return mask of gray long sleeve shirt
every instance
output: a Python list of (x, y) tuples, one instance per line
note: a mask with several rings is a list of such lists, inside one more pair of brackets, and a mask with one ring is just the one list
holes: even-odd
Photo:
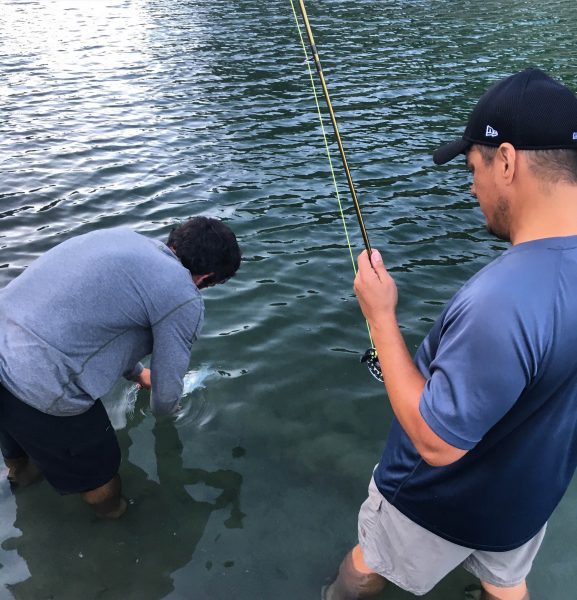
[(55, 247), (36, 260), (19, 276), (0, 291), (0, 383), (19, 399), (48, 414), (64, 416), (82, 413), (111, 388), (120, 377), (135, 378), (141, 370), (140, 360), (151, 353), (152, 407), (153, 414), (168, 414), (175, 410), (181, 395), (191, 347), (203, 324), (204, 307), (202, 297), (189, 272), (167, 246), (124, 228), (96, 231), (73, 238)]

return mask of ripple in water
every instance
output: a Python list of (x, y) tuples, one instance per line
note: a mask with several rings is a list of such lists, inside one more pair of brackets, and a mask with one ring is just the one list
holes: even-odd
[[(194, 398), (193, 394), (197, 391), (205, 388), (208, 379), (217, 375), (216, 371), (207, 365), (202, 365), (199, 369), (188, 371), (184, 377), (183, 390), (180, 410), (175, 413), (175, 420), (184, 424), (202, 427), (212, 420), (216, 412), (203, 397)], [(113, 428), (117, 431), (124, 429), (134, 413), (138, 398), (139, 386), (135, 384), (118, 383), (112, 391), (102, 399), (108, 413)]]
[(216, 375), (216, 371), (208, 366), (204, 365), (197, 370), (192, 370), (187, 373), (184, 378), (184, 382), (181, 406), (183, 407), (176, 413), (175, 418), (177, 422), (181, 421), (188, 425), (192, 424), (199, 428), (204, 426), (210, 422), (217, 412), (214, 407), (210, 405), (205, 397), (201, 395), (197, 395), (196, 399), (192, 396), (196, 391), (206, 387), (205, 382)]

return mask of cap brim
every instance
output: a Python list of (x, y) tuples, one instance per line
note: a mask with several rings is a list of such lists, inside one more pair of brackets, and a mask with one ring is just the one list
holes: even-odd
[(471, 142), (461, 138), (462, 139), (455, 140), (438, 148), (433, 154), (433, 160), (436, 165), (442, 165), (450, 161), (461, 154), (465, 154), (472, 144)]

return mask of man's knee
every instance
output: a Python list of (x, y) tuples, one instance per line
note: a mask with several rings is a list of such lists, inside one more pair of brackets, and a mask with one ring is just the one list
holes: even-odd
[(325, 596), (326, 600), (355, 600), (369, 598), (379, 593), (385, 586), (387, 582), (385, 578), (371, 570), (365, 563), (359, 546), (357, 546), (345, 557), (340, 566), (337, 578), (328, 588)]
[(117, 473), (110, 481), (95, 489), (82, 493), (83, 500), (92, 507), (99, 516), (110, 518), (118, 518), (125, 512), (127, 505), (126, 501), (121, 494), (121, 481), (120, 477)]

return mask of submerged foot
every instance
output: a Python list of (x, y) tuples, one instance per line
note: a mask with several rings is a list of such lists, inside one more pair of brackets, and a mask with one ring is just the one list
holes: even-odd
[(103, 513), (102, 512), (98, 513), (100, 517), (107, 519), (117, 519), (125, 513), (128, 506), (128, 503), (125, 498), (121, 496), (119, 500), (117, 508), (107, 512)]

